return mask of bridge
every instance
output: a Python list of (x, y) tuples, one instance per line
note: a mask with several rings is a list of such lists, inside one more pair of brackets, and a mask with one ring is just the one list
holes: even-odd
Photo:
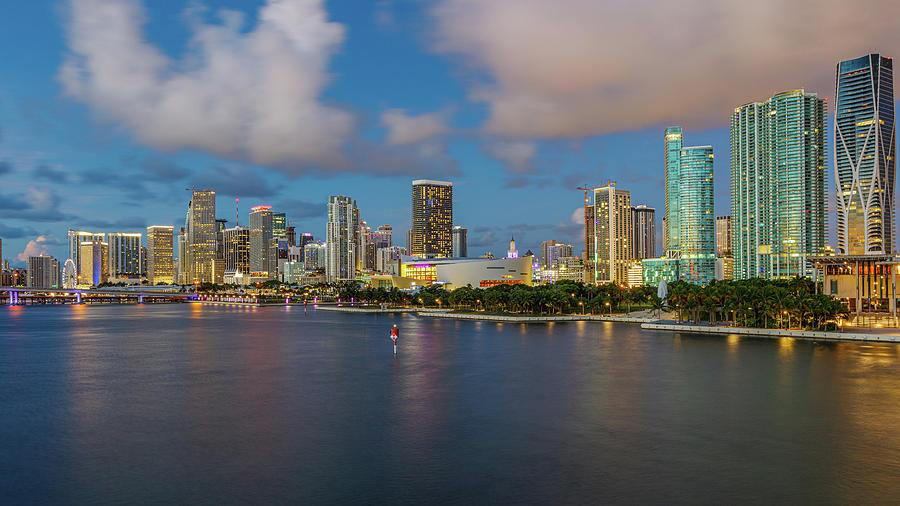
[(35, 287), (6, 287), (0, 286), (0, 304), (11, 305), (42, 304), (52, 304), (115, 303), (119, 304), (123, 303), (168, 302), (178, 302), (195, 299), (197, 295), (193, 293), (186, 293), (142, 288), (138, 287), (130, 288), (78, 289)]

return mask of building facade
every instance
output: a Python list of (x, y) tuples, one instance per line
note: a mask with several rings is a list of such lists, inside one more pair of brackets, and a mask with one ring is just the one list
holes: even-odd
[(467, 251), (467, 228), (459, 226), (454, 226), (451, 231), (452, 239), (451, 256), (457, 258), (463, 258), (468, 256)]
[(680, 247), (680, 218), (681, 212), (680, 195), (683, 184), (680, 173), (681, 169), (680, 157), (683, 144), (683, 133), (681, 127), (676, 126), (667, 128), (665, 132), (665, 147), (664, 151), (665, 157), (665, 195), (664, 244), (666, 256), (677, 258)]
[(452, 257), (452, 239), (451, 235), (453, 210), (453, 200), (452, 183), (448, 182), (428, 180), (413, 180), (412, 185), (412, 224), (409, 248), (411, 255), (430, 258)]
[(52, 256), (44, 255), (27, 257), (26, 284), (27, 287), (45, 288), (61, 288), (61, 273), (59, 261)]
[(732, 226), (730, 214), (729, 215), (716, 217), (716, 256), (721, 257), (727, 254), (731, 254), (732, 248)]
[(251, 208), (251, 212), (249, 216), (250, 242), (250, 261), (249, 268), (251, 278), (256, 278), (262, 280), (269, 280), (277, 278), (277, 239), (274, 233), (274, 214), (271, 210), (271, 206), (260, 205)]
[(328, 196), (328, 219), (326, 229), (326, 260), (325, 264), (326, 278), (329, 282), (355, 279), (356, 274), (359, 221), (359, 212), (356, 206), (356, 201), (346, 196)]
[(108, 255), (107, 263), (110, 279), (140, 279), (144, 273), (142, 267), (143, 263), (142, 252), (142, 233), (107, 233)]
[[(680, 169), (681, 186), (678, 198), (680, 209), (678, 220), (680, 229), (678, 236), (678, 257), (680, 261), (679, 267), (681, 278), (691, 283), (705, 285), (715, 279), (715, 229), (713, 167), (714, 163), (712, 146), (683, 147), (680, 153)], [(669, 225), (670, 231), (673, 225), (670, 220)]]
[(189, 284), (197, 282), (214, 282), (213, 261), (216, 256), (216, 192), (211, 190), (193, 190), (186, 221), (186, 236), (188, 253), (185, 264), (185, 283)]
[(808, 260), (811, 256), (822, 255), (825, 241), (825, 100), (802, 89), (779, 93), (765, 101), (746, 104), (734, 109), (731, 125), (731, 173), (732, 209), (730, 234), (736, 279), (759, 277), (770, 279), (785, 279), (797, 276), (815, 276), (814, 270)]
[(68, 229), (68, 258), (72, 259), (80, 276), (81, 273), (80, 250), (82, 242), (105, 242), (105, 234), (85, 231), (77, 231), (72, 229)]
[(631, 216), (633, 235), (632, 242), (633, 258), (637, 259), (652, 258), (656, 257), (655, 213), (655, 209), (642, 204), (631, 208)]
[(250, 265), (251, 249), (250, 245), (251, 241), (251, 228), (237, 226), (232, 228), (227, 229), (223, 232), (224, 240), (224, 252), (225, 272), (222, 278), (230, 278), (233, 284), (249, 284), (251, 270)]
[(172, 226), (151, 226), (147, 228), (147, 278), (149, 284), (172, 284), (174, 281), (174, 258), (173, 237), (174, 229)]
[(631, 222), (631, 201), (629, 192), (617, 189), (614, 183), (592, 189), (593, 199), (592, 209), (593, 223), (588, 228), (594, 232), (588, 239), (590, 244), (585, 248), (592, 253), (586, 263), (593, 278), (587, 281), (593, 283), (625, 283), (627, 278), (628, 261), (633, 258), (632, 246), (633, 234)]
[(96, 286), (108, 280), (108, 243), (96, 240), (86, 241), (81, 243), (79, 252), (78, 285), (83, 286)]
[(876, 255), (893, 254), (894, 190), (895, 183), (896, 153), (892, 59), (878, 54), (870, 54), (862, 57), (838, 62), (836, 72), (834, 139), (835, 144), (834, 157), (837, 203), (838, 255)]

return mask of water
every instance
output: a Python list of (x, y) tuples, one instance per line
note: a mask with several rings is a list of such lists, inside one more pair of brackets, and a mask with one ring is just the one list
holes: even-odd
[[(298, 307), (254, 309), (191, 305), (0, 307), (0, 503), (14, 503), (488, 503), (652, 502), (661, 503), (880, 503), (900, 501), (900, 346), (880, 344), (833, 344), (650, 332), (631, 324), (585, 323), (526, 325), (304, 311)], [(394, 359), (387, 329), (396, 321), (401, 327), (400, 354)]]

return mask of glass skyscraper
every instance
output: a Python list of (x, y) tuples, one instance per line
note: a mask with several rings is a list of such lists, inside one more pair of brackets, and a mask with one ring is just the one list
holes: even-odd
[(185, 264), (186, 274), (184, 281), (187, 285), (196, 282), (214, 282), (213, 261), (216, 256), (216, 192), (211, 190), (193, 190), (186, 221), (186, 236), (188, 253)]
[(356, 201), (346, 196), (328, 196), (328, 217), (326, 233), (326, 277), (328, 281), (347, 280), (355, 279), (356, 273), (359, 224), (359, 212), (356, 206)]
[[(679, 231), (678, 236), (679, 266), (680, 278), (693, 284), (705, 285), (715, 279), (715, 230), (713, 168), (713, 149), (710, 145), (682, 148), (679, 153), (679, 168), (680, 190), (678, 195), (679, 209)], [(671, 242), (673, 224), (671, 216), (668, 224)]]
[(731, 158), (732, 238), (735, 279), (757, 278), (784, 279), (799, 276), (814, 276), (814, 269), (808, 263), (808, 257), (823, 254), (825, 234), (824, 210), (825, 206), (824, 127), (825, 101), (801, 89), (779, 93), (764, 102), (755, 102), (743, 105), (733, 111), (731, 126)]
[(274, 214), (271, 210), (271, 206), (261, 205), (252, 207), (249, 217), (250, 238), (249, 245), (250, 262), (249, 266), (251, 278), (276, 279), (277, 275), (277, 245), (274, 233)]
[(679, 196), (682, 183), (680, 175), (680, 156), (683, 145), (683, 136), (681, 127), (676, 126), (667, 128), (665, 132), (665, 209), (664, 246), (666, 255), (677, 258), (677, 253), (680, 248), (680, 205)]
[(835, 116), (834, 132), (835, 146), (835, 175), (837, 195), (838, 254), (893, 254), (894, 181), (895, 177), (895, 132), (892, 59), (876, 53), (838, 63), (836, 71)]

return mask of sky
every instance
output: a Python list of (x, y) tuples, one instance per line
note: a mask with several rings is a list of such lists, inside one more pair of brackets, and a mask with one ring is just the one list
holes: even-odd
[[(685, 127), (685, 145), (711, 145), (715, 148), (716, 215), (729, 214), (729, 122), (733, 107), (801, 87), (832, 100), (835, 63), (872, 52), (900, 55), (900, 1), (760, 0), (599, 2), (591, 0), (381, 0), (331, 1), (309, 0), (35, 0), (5, 4), (0, 22), (0, 198), (0, 231), (4, 258), (20, 266), (29, 254), (48, 253), (64, 260), (67, 228), (106, 232), (145, 232), (146, 225), (182, 226), (191, 186), (217, 190), (217, 214), (235, 224), (235, 198), (240, 198), (238, 222), (246, 224), (249, 207), (264, 203), (284, 212), (295, 229), (324, 240), (326, 197), (341, 194), (355, 198), (368, 225), (393, 224), (397, 243), (403, 245), (410, 220), (410, 181), (426, 177), (454, 182), (454, 224), (469, 228), (469, 254), (503, 253), (513, 235), (520, 251), (538, 251), (541, 240), (556, 239), (583, 248), (582, 193), (575, 188), (614, 181), (637, 202), (656, 207), (658, 224), (664, 213), (663, 129), (673, 124)], [(832, 143), (829, 129), (829, 178)]]

